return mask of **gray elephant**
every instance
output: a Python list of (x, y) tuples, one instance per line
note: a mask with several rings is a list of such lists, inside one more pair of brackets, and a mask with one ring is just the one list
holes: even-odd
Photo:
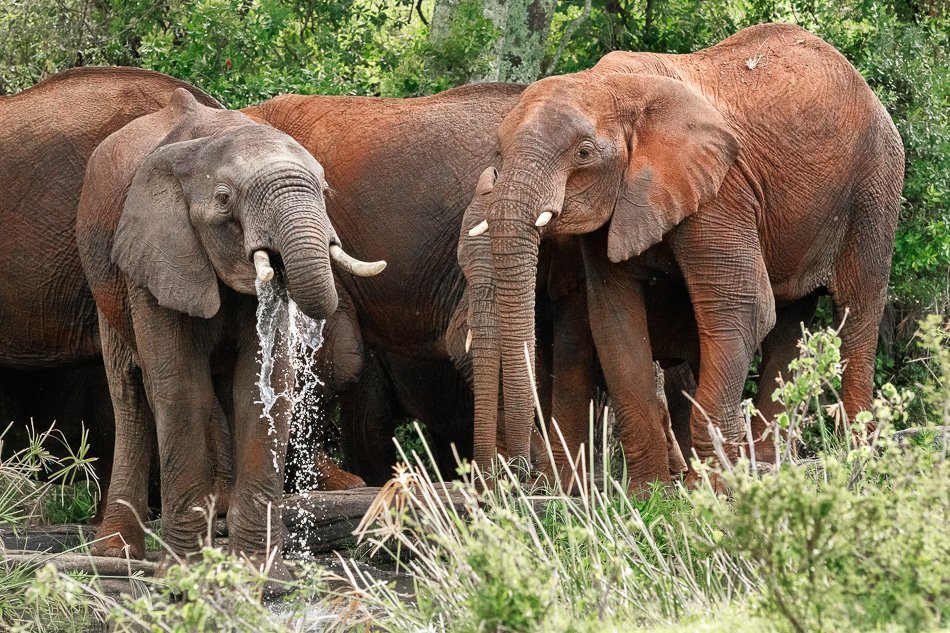
[[(187, 91), (179, 90), (165, 109), (135, 120), (106, 139), (89, 159), (77, 217), (76, 234), (81, 261), (98, 308), (99, 328), (116, 418), (116, 447), (112, 483), (96, 550), (97, 554), (143, 556), (145, 540), (133, 512), (143, 515), (147, 474), (140, 448), (158, 434), (165, 541), (178, 553), (195, 552), (207, 520), (197, 509), (206, 505), (214, 479), (205, 428), (224, 416), (232, 421), (235, 476), (228, 514), (230, 549), (262, 557), (268, 546), (279, 551), (284, 540), (277, 505), (281, 497), (290, 403), (278, 398), (265, 421), (258, 381), (255, 279), (267, 283), (277, 269), (291, 299), (312, 319), (324, 319), (339, 306), (330, 262), (359, 274), (376, 274), (384, 265), (355, 261), (344, 253), (325, 211), (323, 167), (302, 147), (283, 133), (236, 112), (204, 108)], [(293, 386), (293, 370), (286, 347), (277, 345), (270, 385), (278, 392)], [(279, 564), (270, 571), (280, 577), (284, 568)]]

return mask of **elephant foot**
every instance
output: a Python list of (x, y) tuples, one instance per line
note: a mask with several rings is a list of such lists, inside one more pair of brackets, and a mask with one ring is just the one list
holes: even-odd
[(134, 528), (124, 527), (111, 527), (107, 521), (103, 521), (96, 533), (97, 539), (89, 545), (89, 553), (93, 556), (124, 558), (140, 560), (145, 557), (144, 532), (137, 524)]
[[(724, 495), (728, 493), (728, 487), (722, 477), (717, 472), (710, 472), (708, 475), (708, 484), (715, 493)], [(687, 488), (692, 489), (697, 489), (706, 485), (704, 479), (700, 477), (696, 470), (691, 469), (686, 476), (684, 482)]]
[(337, 468), (335, 472), (325, 476), (321, 476), (318, 480), (317, 489), (323, 491), (332, 491), (347, 490), (366, 487), (365, 481), (358, 476)]
[(365, 481), (357, 475), (348, 472), (342, 469), (326, 454), (320, 451), (315, 460), (315, 468), (317, 475), (317, 490), (324, 491), (332, 491), (347, 490), (366, 487)]
[(771, 437), (756, 440), (754, 444), (756, 463), (774, 464), (776, 460), (776, 454), (774, 442), (773, 442)]
[(270, 559), (267, 555), (261, 553), (243, 555), (257, 571), (266, 574), (268, 581), (264, 584), (263, 591), (265, 597), (279, 597), (291, 593), (293, 589), (290, 584), (294, 581), (294, 577), (279, 554)]

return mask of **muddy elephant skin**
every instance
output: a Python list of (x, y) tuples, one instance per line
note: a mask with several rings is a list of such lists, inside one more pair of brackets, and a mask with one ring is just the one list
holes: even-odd
[(502, 162), (484, 227), (491, 239), (508, 450), (515, 456), (527, 456), (533, 419), (532, 387), (524, 358), (526, 343), (533, 362), (535, 285), (540, 240), (580, 234), (592, 334), (618, 420), (633, 488), (669, 478), (662, 424), (663, 408), (655, 394), (650, 345), (645, 335), (644, 280), (672, 263), (688, 289), (699, 333), (700, 361), (696, 406), (691, 415), (692, 446), (703, 459), (716, 455), (705, 416), (723, 433), (726, 456), (733, 459), (744, 436), (738, 402), (752, 356), (776, 321), (776, 308), (806, 314), (820, 290), (830, 293), (838, 319), (850, 312), (842, 336), (842, 355), (849, 360), (843, 379), (843, 400), (849, 417), (869, 406), (877, 330), (886, 295), (903, 175), (903, 150), (898, 133), (880, 102), (851, 64), (828, 44), (796, 26), (770, 23), (746, 29), (710, 48), (686, 56), (612, 52), (589, 71), (541, 80), (529, 87), (498, 129)]

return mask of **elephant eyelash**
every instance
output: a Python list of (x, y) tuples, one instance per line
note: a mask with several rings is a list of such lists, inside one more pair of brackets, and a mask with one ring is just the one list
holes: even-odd
[(596, 148), (588, 141), (580, 144), (575, 153), (575, 158), (582, 163), (590, 162), (594, 158), (595, 150)]

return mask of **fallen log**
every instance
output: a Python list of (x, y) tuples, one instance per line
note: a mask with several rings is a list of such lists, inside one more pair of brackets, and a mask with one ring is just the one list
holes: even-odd
[(157, 563), (145, 560), (141, 561), (121, 558), (91, 556), (87, 554), (47, 553), (18, 551), (14, 552), (7, 551), (0, 554), (0, 563), (8, 565), (27, 565), (39, 568), (51, 563), (61, 572), (82, 572), (91, 575), (128, 577), (134, 575), (140, 575), (153, 576), (158, 567)]

